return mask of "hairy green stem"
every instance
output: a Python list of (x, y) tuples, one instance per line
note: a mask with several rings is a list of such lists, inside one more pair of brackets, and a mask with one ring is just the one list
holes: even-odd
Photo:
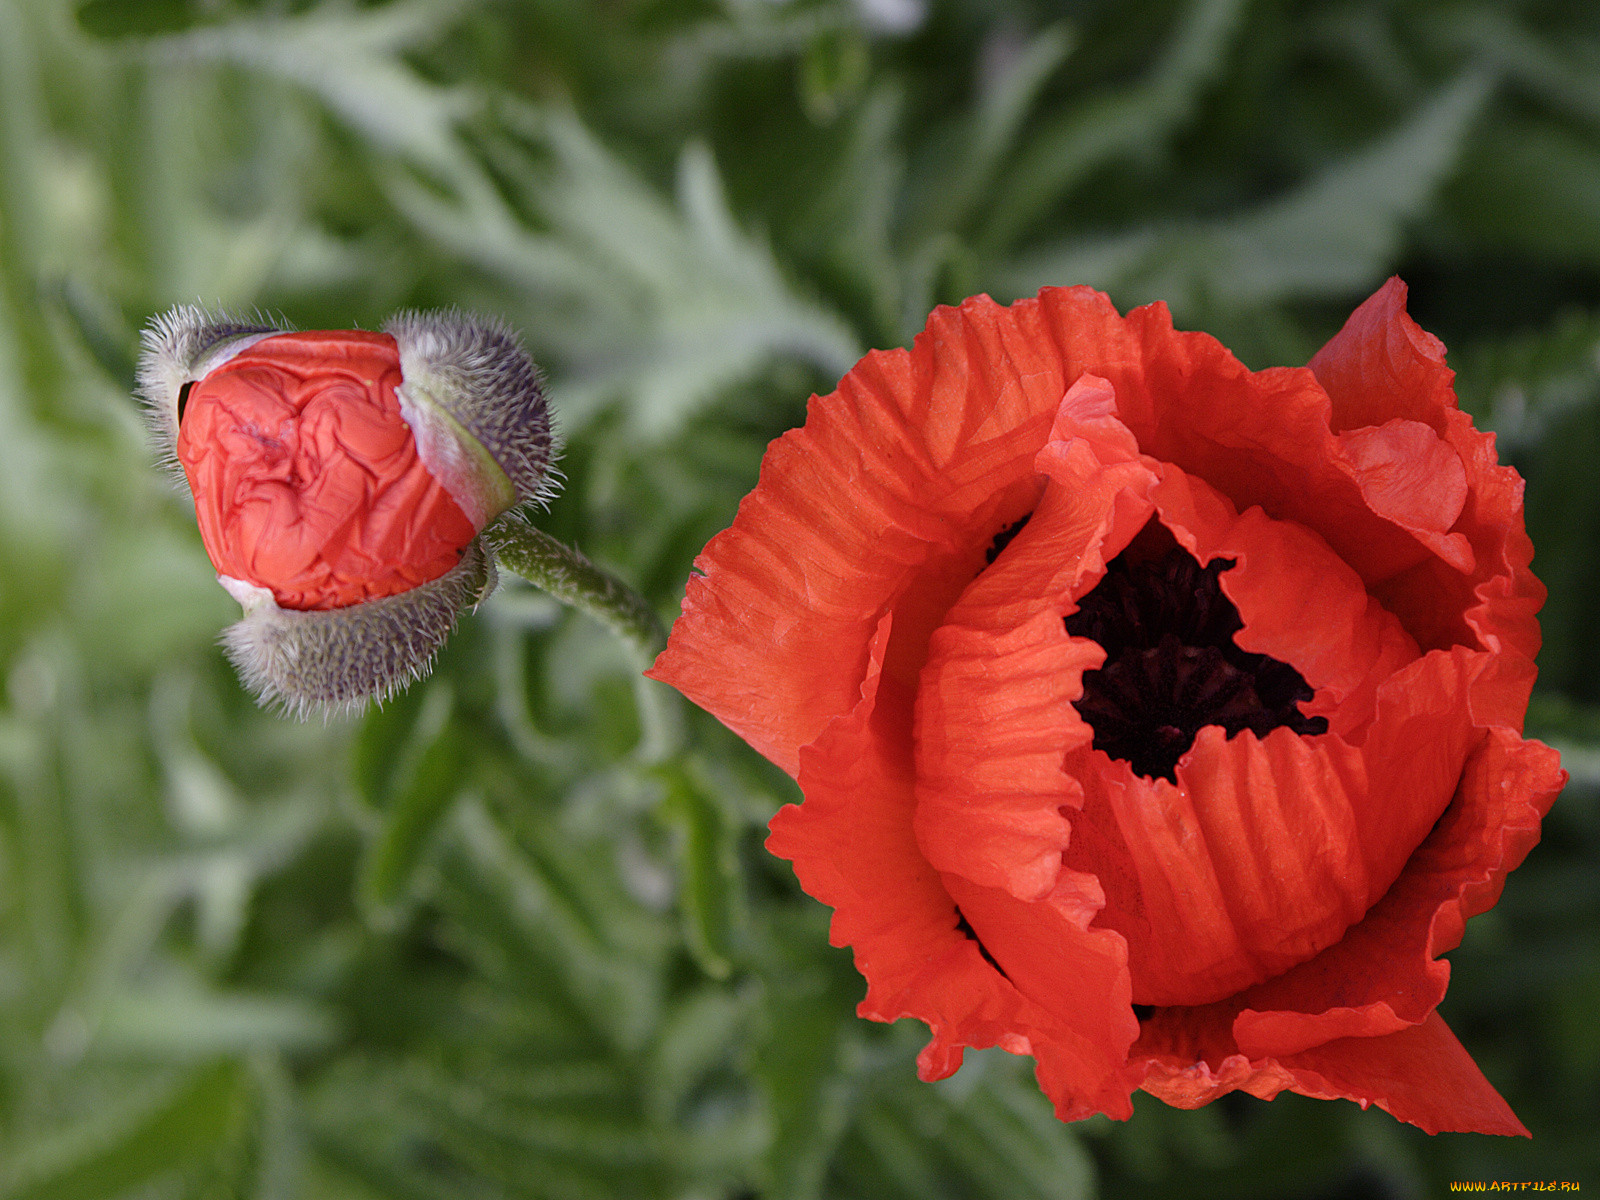
[[(666, 631), (648, 602), (625, 583), (593, 564), (584, 554), (548, 535), (518, 515), (501, 519), (485, 533), (501, 567), (518, 575), (564, 603), (599, 621), (631, 649), (642, 673), (666, 645)], [(655, 762), (672, 756), (682, 745), (682, 719), (676, 693), (639, 675), (635, 685), (643, 733), (639, 753), (646, 761)]]

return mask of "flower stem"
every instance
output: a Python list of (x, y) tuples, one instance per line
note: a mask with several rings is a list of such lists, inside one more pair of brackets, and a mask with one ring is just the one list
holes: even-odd
[[(649, 667), (666, 644), (666, 633), (655, 611), (641, 595), (611, 574), (594, 565), (584, 554), (548, 535), (517, 515), (503, 519), (486, 531), (486, 539), (493, 548), (501, 567), (518, 575), (568, 605), (603, 624), (632, 650), (641, 672)], [(643, 734), (638, 754), (650, 763), (670, 757), (682, 743), (682, 722), (674, 692), (639, 675), (635, 683)]]

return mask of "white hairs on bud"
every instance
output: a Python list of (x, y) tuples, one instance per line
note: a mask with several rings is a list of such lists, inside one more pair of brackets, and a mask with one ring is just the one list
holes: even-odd
[(288, 330), (257, 320), (245, 320), (193, 306), (179, 306), (153, 318), (142, 333), (142, 348), (137, 369), (138, 392), (144, 403), (147, 426), (162, 466), (182, 479), (175, 452), (184, 387), (195, 382), (255, 342)]
[(495, 566), (477, 538), (465, 550), (460, 564), (444, 575), (400, 594), (336, 609), (299, 611), (280, 608), (262, 588), (244, 598), (245, 617), (222, 633), (222, 644), (244, 683), (263, 706), (276, 706), (295, 718), (360, 714), (371, 700), (381, 703), (430, 671), (434, 657), (464, 610), (477, 605), (495, 588)]
[(516, 504), (547, 501), (559, 478), (553, 467), (557, 447), (539, 371), (513, 331), (504, 321), (449, 310), (433, 312), (404, 311), (391, 317), (382, 328), (397, 340), (405, 380), (420, 384), (449, 417), (476, 439), (513, 484)]

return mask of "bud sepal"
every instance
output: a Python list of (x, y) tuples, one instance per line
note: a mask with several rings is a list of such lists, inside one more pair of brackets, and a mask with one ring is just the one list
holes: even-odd
[(456, 313), (405, 311), (390, 318), (382, 327), (398, 344), (403, 382), (396, 391), (404, 417), (415, 433), (419, 454), (427, 467), (480, 529), (506, 510), (528, 502), (545, 502), (553, 489), (552, 472), (555, 444), (540, 374), (510, 329), (498, 320)]
[(154, 318), (142, 334), (142, 350), (137, 369), (138, 392), (145, 405), (146, 422), (163, 466), (181, 478), (176, 449), (183, 404), (189, 387), (249, 347), (284, 330), (258, 321), (252, 322), (190, 305), (177, 307)]
[(361, 713), (370, 699), (381, 703), (430, 671), (434, 658), (464, 609), (474, 608), (493, 591), (498, 579), (493, 562), (479, 537), (468, 544), (459, 565), (444, 575), (399, 594), (334, 609), (300, 610), (280, 608), (270, 590), (239, 579), (219, 575), (219, 582), (244, 608), (244, 618), (223, 632), (221, 642), (245, 685), (265, 707), (275, 705), (297, 718)]

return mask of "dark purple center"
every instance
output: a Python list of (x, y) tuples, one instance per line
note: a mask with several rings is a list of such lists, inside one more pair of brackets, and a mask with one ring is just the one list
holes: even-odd
[(1081, 600), (1078, 611), (1064, 619), (1068, 633), (1095, 641), (1107, 651), (1104, 665), (1083, 675), (1084, 695), (1075, 708), (1094, 731), (1094, 747), (1129, 763), (1136, 774), (1175, 781), (1174, 768), (1201, 728), (1218, 724), (1230, 738), (1247, 728), (1259, 737), (1283, 725), (1302, 735), (1326, 732), (1327, 719), (1302, 715), (1297, 703), (1311, 699), (1314, 691), (1294, 667), (1270, 657), (1241, 650), (1233, 636), (1244, 626), (1237, 610), (1220, 588), (1220, 575), (1235, 565), (1233, 560), (1216, 559), (1204, 567), (1181, 547), (1173, 546), (1157, 556), (1131, 557), (1128, 551), (1113, 560), (1101, 582)]

